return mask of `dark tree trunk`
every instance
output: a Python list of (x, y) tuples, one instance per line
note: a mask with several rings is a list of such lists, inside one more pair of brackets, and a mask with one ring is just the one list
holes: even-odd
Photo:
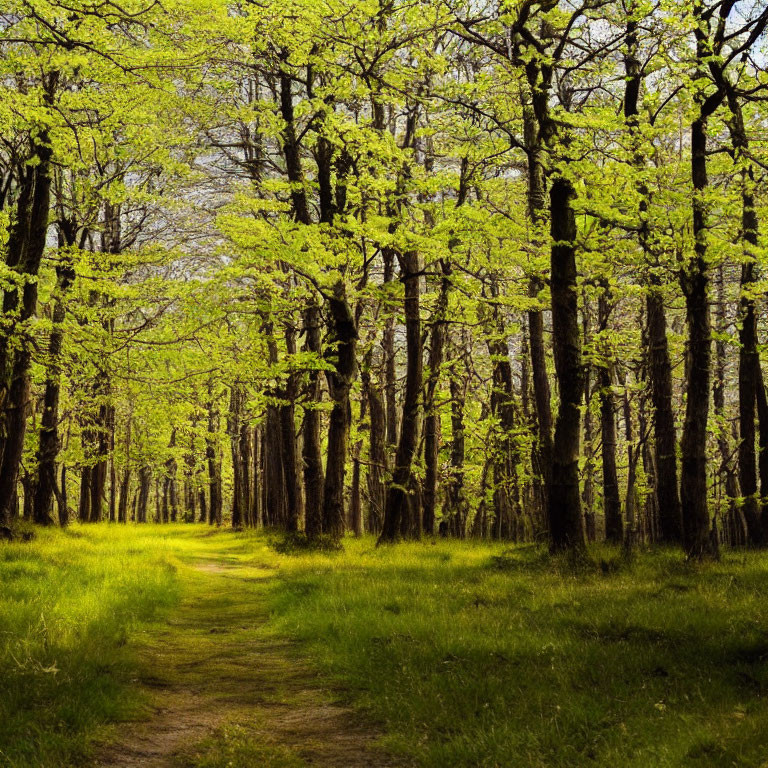
[[(637, 528), (636, 519), (638, 506), (637, 479), (637, 465), (640, 458), (641, 442), (644, 438), (642, 426), (639, 435), (639, 441), (635, 444), (631, 402), (629, 394), (630, 390), (628, 380), (625, 376), (624, 382), (623, 405), (623, 414), (625, 430), (625, 438), (627, 450), (627, 480), (624, 507), (624, 516), (626, 520), (626, 530), (624, 534), (625, 546), (628, 552), (635, 543), (637, 535)], [(644, 421), (644, 397), (641, 393), (638, 419), (642, 425)], [(642, 317), (639, 324), (643, 326)]]
[[(537, 438), (539, 459), (542, 475), (542, 487), (545, 504), (548, 492), (547, 488), (550, 480), (552, 449), (552, 431), (551, 396), (547, 371), (543, 323), (543, 312), (531, 310), (528, 314), (528, 328), (529, 334), (533, 388), (537, 419)], [(532, 278), (530, 292), (537, 297), (542, 287), (540, 279)]]
[(230, 401), (227, 427), (229, 435), (233, 474), (233, 488), (231, 521), (233, 527), (238, 528), (245, 525), (249, 507), (249, 470), (250, 462), (247, 429), (244, 422), (245, 390), (236, 382), (230, 389)]
[[(107, 464), (108, 459), (107, 406), (102, 404), (99, 409), (95, 431), (96, 460), (92, 467), (90, 481), (91, 487), (90, 522), (100, 522), (103, 515), (103, 506), (106, 490)], [(103, 374), (100, 372), (97, 390), (101, 398), (106, 396), (107, 388), (102, 378)]]
[(208, 411), (208, 430), (206, 434), (206, 459), (207, 465), (210, 502), (208, 508), (208, 525), (220, 524), (222, 511), (221, 484), (220, 468), (218, 459), (217, 440), (219, 414), (212, 396), (207, 405)]
[(206, 494), (204, 488), (200, 488), (198, 496), (199, 502), (200, 511), (199, 520), (200, 523), (206, 523), (208, 518), (208, 507)]
[[(305, 507), (306, 513), (305, 529), (308, 537), (313, 540), (321, 535), (323, 526), (323, 504), (324, 474), (321, 447), (321, 413), (318, 408), (321, 398), (320, 376), (318, 370), (312, 369), (309, 374), (307, 390), (308, 406), (304, 409), (302, 454), (304, 467)], [(304, 314), (305, 332), (305, 350), (317, 356), (319, 364), (322, 352), (321, 341), (321, 319), (319, 307), (313, 302)]]
[(123, 471), (123, 475), (121, 480), (118, 507), (118, 523), (127, 523), (127, 515), (129, 503), (130, 490), (131, 470), (127, 468)]
[(449, 382), (451, 395), (451, 471), (446, 494), (446, 503), (449, 520), (449, 529), (459, 538), (464, 538), (466, 534), (467, 503), (464, 491), (465, 433), (464, 420), (464, 410), (466, 395), (466, 379), (460, 378), (454, 368)]
[(68, 494), (67, 491), (67, 476), (66, 465), (62, 463), (60, 475), (60, 492), (58, 495), (57, 501), (59, 525), (64, 528), (69, 522)]
[(490, 400), (491, 412), (496, 420), (492, 448), (494, 453), (493, 466), (494, 490), (493, 494), (494, 520), (492, 534), (495, 539), (510, 539), (518, 521), (513, 519), (515, 515), (513, 492), (518, 459), (514, 443), (514, 434), (516, 426), (512, 372), (506, 335), (502, 320), (495, 305), (500, 298), (498, 285), (494, 279), (491, 287), (494, 306), (492, 313), (493, 320), (488, 329), (489, 336), (487, 343), (491, 360), (492, 380), (492, 388)]
[(658, 514), (658, 539), (664, 543), (680, 543), (682, 539), (682, 514), (678, 489), (675, 420), (673, 409), (672, 373), (668, 347), (663, 294), (658, 286), (650, 286), (646, 298), (649, 374), (651, 395), (654, 417), (655, 474), (655, 491)]
[(117, 478), (115, 462), (115, 408), (110, 405), (108, 423), (109, 433), (109, 452), (110, 456), (109, 463), (109, 522), (116, 522), (117, 510)]
[(152, 486), (152, 471), (148, 466), (143, 466), (139, 471), (139, 487), (138, 500), (136, 508), (136, 523), (147, 523), (147, 512), (149, 505), (149, 492)]
[(241, 503), (242, 521), (244, 525), (248, 525), (251, 503), (251, 452), (250, 433), (245, 416), (246, 394), (244, 389), (241, 394), (241, 406), (239, 430), (239, 473), (241, 481)]
[[(768, 523), (759, 498), (757, 480), (755, 416), (760, 391), (765, 399), (757, 342), (757, 323), (754, 293), (755, 271), (758, 244), (759, 224), (754, 197), (754, 172), (751, 163), (741, 171), (741, 219), (744, 256), (741, 271), (739, 311), (740, 315), (739, 340), (740, 344), (738, 370), (739, 422), (738, 472), (743, 502), (742, 508), (747, 530), (747, 542), (752, 545), (765, 544), (768, 539)], [(727, 99), (731, 114), (729, 125), (735, 161), (745, 162), (748, 144), (741, 105), (733, 87), (727, 87)], [(768, 471), (765, 478), (761, 469), (761, 485), (768, 485)]]
[(441, 264), (442, 275), (439, 293), (430, 331), (430, 344), (424, 400), (425, 422), (424, 448), (425, 468), (423, 500), (423, 524), (425, 532), (430, 536), (434, 535), (435, 530), (439, 451), (441, 432), (441, 418), (436, 406), (436, 402), (440, 376), (444, 356), (445, 334), (445, 324), (452, 269), (449, 260), (442, 259)]
[(22, 515), (24, 520), (28, 521), (32, 521), (34, 489), (34, 479), (24, 470), (20, 475), (19, 481), (23, 491), (23, 496)]
[(358, 440), (352, 452), (352, 460), (353, 464), (351, 489), (350, 494), (351, 499), (350, 506), (350, 527), (353, 533), (357, 537), (362, 536), (364, 527), (363, 521), (361, 491), (361, 468), (360, 453), (362, 449), (362, 441)]
[(92, 467), (91, 474), (91, 491), (90, 514), (90, 522), (101, 522), (103, 514), (103, 502), (105, 497), (106, 481), (106, 471), (107, 467), (105, 461), (100, 461)]
[(757, 398), (758, 430), (758, 438), (759, 454), (758, 463), (760, 479), (761, 511), (765, 540), (768, 541), (768, 399), (763, 381), (762, 372), (758, 364), (756, 377), (757, 383), (756, 392)]
[[(586, 361), (585, 368), (584, 400), (585, 404), (584, 427), (584, 451), (585, 455), (584, 474), (584, 481), (582, 497), (584, 512), (585, 530), (588, 542), (596, 541), (596, 523), (594, 487), (595, 481), (595, 447), (593, 443), (593, 425), (591, 408), (592, 392), (592, 366)], [(584, 344), (588, 343), (590, 336), (590, 318), (589, 305), (585, 294), (583, 300), (584, 304), (582, 318)]]
[(584, 373), (581, 356), (581, 344), (578, 317), (577, 277), (575, 253), (576, 225), (572, 202), (575, 193), (570, 180), (557, 176), (552, 182), (550, 193), (552, 246), (551, 251), (551, 276), (553, 348), (560, 399), (553, 445), (550, 497), (548, 501), (548, 519), (550, 531), (550, 546), (553, 551), (584, 548), (585, 544), (579, 489), (580, 407), (584, 389)]
[(78, 520), (82, 523), (90, 522), (91, 517), (90, 511), (91, 497), (91, 481), (92, 467), (88, 465), (84, 465), (81, 470), (80, 491), (78, 514)]
[(379, 534), (382, 526), (386, 493), (384, 478), (387, 468), (386, 443), (386, 417), (384, 403), (381, 393), (372, 380), (370, 368), (372, 354), (368, 354), (362, 369), (361, 378), (369, 411), (369, 444), (367, 473), (368, 507), (368, 527), (371, 532)]
[[(536, 420), (536, 435), (537, 439), (535, 463), (541, 475), (538, 493), (546, 508), (552, 457), (552, 421), (550, 385), (547, 370), (543, 310), (533, 309), (527, 312), (529, 345)], [(524, 139), (527, 152), (527, 204), (529, 220), (533, 229), (533, 247), (540, 246), (545, 234), (546, 210), (547, 205), (544, 151), (541, 134), (534, 108), (527, 103), (523, 108)], [(542, 277), (535, 269), (529, 279), (529, 297), (536, 300), (545, 286)]]
[(691, 170), (694, 190), (693, 207), (694, 257), (682, 268), (681, 283), (685, 297), (688, 334), (687, 398), (682, 442), (681, 501), (683, 513), (683, 541), (688, 556), (697, 557), (715, 553), (714, 543), (710, 535), (710, 517), (707, 500), (707, 448), (711, 369), (711, 329), (709, 299), (709, 274), (707, 262), (707, 204), (703, 197), (708, 185), (706, 147), (707, 139), (706, 118), (700, 117), (691, 125)]
[[(163, 505), (163, 522), (176, 522), (178, 517), (177, 471), (178, 467), (177, 462), (174, 456), (170, 455), (165, 464), (164, 490)], [(176, 445), (176, 427), (172, 428), (168, 449), (174, 449)]]
[(411, 466), (417, 447), (420, 427), (422, 378), (423, 361), (421, 336), (419, 259), (415, 252), (405, 252), (401, 258), (402, 279), (405, 285), (405, 316), (407, 357), (406, 382), (403, 405), (403, 415), (392, 478), (387, 490), (384, 520), (379, 542), (393, 542), (399, 538), (404, 527), (410, 530), (408, 494), (411, 480)]
[(49, 524), (52, 520), (50, 512), (52, 502), (56, 489), (56, 462), (60, 447), (60, 440), (58, 430), (61, 369), (60, 361), (63, 336), (63, 323), (66, 313), (64, 299), (75, 277), (71, 260), (62, 255), (62, 261), (57, 267), (57, 283), (52, 318), (52, 329), (49, 340), (48, 357), (40, 430), (39, 445), (37, 453), (38, 471), (33, 511), (33, 520), (39, 524)]
[(357, 325), (346, 298), (344, 284), (340, 282), (334, 286), (332, 295), (328, 297), (329, 317), (330, 353), (326, 352), (326, 357), (332, 364), (332, 370), (327, 372), (328, 387), (333, 406), (330, 414), (325, 483), (323, 495), (323, 532), (337, 539), (343, 535), (345, 526), (344, 487), (347, 447), (351, 418), (351, 412), (349, 396), (356, 372), (356, 357)]
[(262, 458), (261, 454), (262, 450), (261, 427), (257, 425), (253, 429), (252, 437), (253, 451), (253, 463), (252, 467), (253, 485), (251, 497), (250, 525), (254, 527), (259, 527), (263, 525), (262, 492), (263, 479), (262, 462)]
[[(305, 530), (310, 539), (317, 538), (323, 531), (324, 503), (324, 481), (320, 442), (320, 413), (314, 407), (320, 400), (319, 371), (310, 370), (308, 387), (309, 407), (305, 409), (303, 425), (303, 475), (306, 509)], [(292, 91), (292, 81), (287, 69), (288, 52), (284, 50), (280, 53), (284, 66), (280, 78), (281, 114), (285, 123), (283, 131), (283, 151), (286, 163), (286, 173), (292, 185), (291, 197), (295, 219), (299, 224), (310, 225), (312, 221), (305, 189), (299, 142), (295, 122)], [(295, 381), (288, 380), (286, 395), (286, 404), (281, 407), (281, 442), (286, 503), (286, 529), (297, 532), (302, 514), (294, 420)], [(316, 145), (317, 174), (320, 196), (321, 221), (328, 224), (332, 221), (334, 209), (331, 178), (332, 147), (322, 135)], [(304, 315), (307, 351), (319, 356), (321, 352), (320, 319), (320, 308), (312, 300)], [(295, 344), (292, 330), (286, 329), (287, 351), (290, 355)], [(307, 85), (311, 95), (313, 85), (311, 71), (307, 70)]]
[[(33, 279), (26, 281), (21, 289), (21, 302), (18, 287), (5, 290), (3, 297), (3, 314), (11, 320), (0, 335), (0, 442), (0, 522), (8, 518), (17, 495), (17, 482), (23, 451), (29, 396), (29, 370), (31, 362), (31, 343), (23, 326), (36, 313), (38, 282)], [(10, 229), (6, 247), (6, 266), (22, 277), (33, 277), (38, 274), (46, 243), (50, 203), (52, 150), (47, 129), (41, 126), (37, 138), (32, 140), (31, 157), (37, 161), (26, 165), (19, 180), (20, 190), (15, 221)], [(45, 77), (44, 96), (46, 104), (51, 105), (58, 84), (59, 74), (55, 72)], [(22, 337), (13, 339), (19, 332)]]
[(280, 426), (280, 420), (279, 407), (271, 404), (267, 406), (265, 428), (262, 434), (263, 444), (261, 455), (264, 466), (263, 475), (263, 500), (264, 524), (268, 526), (285, 525), (286, 514), (283, 470), (281, 458), (282, 454), (282, 434)]
[(726, 355), (725, 343), (722, 336), (727, 332), (725, 306), (726, 299), (723, 266), (719, 265), (717, 272), (717, 304), (716, 319), (717, 339), (715, 343), (715, 373), (713, 385), (713, 401), (714, 413), (717, 424), (717, 441), (720, 457), (719, 476), (723, 478), (728, 510), (724, 517), (731, 518), (736, 517), (739, 492), (737, 471), (732, 462), (732, 452), (729, 444), (727, 420), (725, 409)]
[[(384, 358), (384, 368), (387, 442), (390, 449), (393, 453), (398, 443), (398, 420), (396, 398), (396, 366), (395, 343), (395, 316), (390, 307), (386, 307), (386, 318), (382, 341), (382, 346)], [(394, 269), (395, 253), (390, 249), (384, 249), (382, 254), (384, 274), (384, 284), (385, 288), (394, 281)]]

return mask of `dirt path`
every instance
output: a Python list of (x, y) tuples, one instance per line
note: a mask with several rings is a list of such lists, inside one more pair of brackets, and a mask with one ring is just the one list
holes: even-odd
[(268, 572), (208, 560), (184, 569), (187, 592), (180, 606), (165, 626), (141, 643), (144, 671), (137, 682), (151, 692), (154, 710), (149, 721), (124, 725), (114, 741), (100, 751), (95, 765), (99, 768), (201, 768), (299, 768), (303, 766), (350, 768), (396, 766), (373, 744), (379, 734), (348, 708), (334, 701), (330, 691), (321, 687), (314, 673), (302, 662), (291, 644), (269, 638), (260, 629), (264, 622), (263, 591), (266, 580), (274, 577)]

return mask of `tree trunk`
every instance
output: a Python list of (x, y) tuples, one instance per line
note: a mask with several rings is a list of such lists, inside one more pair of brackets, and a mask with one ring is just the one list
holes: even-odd
[(362, 441), (358, 440), (355, 445), (352, 454), (353, 469), (352, 474), (352, 482), (350, 494), (351, 498), (350, 509), (350, 526), (353, 533), (356, 537), (362, 536), (364, 527), (363, 521), (361, 491), (361, 471), (360, 452), (362, 449)]
[[(582, 495), (586, 537), (589, 542), (594, 542), (596, 538), (596, 518), (594, 506), (595, 500), (594, 496), (595, 470), (594, 462), (595, 448), (593, 444), (593, 427), (591, 407), (592, 393), (592, 366), (586, 362), (585, 367), (584, 401), (585, 405), (584, 428), (584, 450), (585, 454), (584, 475), (584, 483)], [(583, 299), (584, 304), (582, 318), (584, 343), (588, 343), (590, 336), (590, 315), (586, 294)]]
[(654, 417), (655, 478), (655, 491), (658, 514), (658, 539), (664, 543), (680, 543), (682, 539), (682, 513), (678, 488), (675, 419), (673, 409), (672, 369), (669, 355), (663, 294), (658, 286), (650, 285), (646, 298), (649, 369), (650, 386)]
[[(396, 398), (396, 366), (395, 343), (395, 316), (390, 307), (386, 307), (386, 317), (382, 340), (382, 346), (384, 358), (386, 419), (387, 441), (390, 451), (394, 452), (398, 442), (398, 422)], [(390, 249), (384, 249), (382, 254), (384, 275), (384, 289), (394, 281), (394, 269), (395, 253)]]
[(233, 527), (238, 528), (244, 525), (248, 507), (248, 473), (249, 459), (247, 442), (243, 445), (242, 433), (243, 427), (243, 412), (245, 393), (238, 383), (231, 385), (227, 430), (229, 434), (233, 476), (233, 487), (231, 521)]
[(109, 410), (108, 422), (109, 436), (109, 453), (110, 457), (109, 462), (109, 489), (109, 522), (116, 522), (117, 510), (117, 479), (115, 463), (115, 421), (116, 415), (114, 406), (110, 405)]
[(425, 470), (423, 500), (423, 524), (425, 532), (430, 536), (434, 535), (435, 529), (439, 451), (441, 434), (441, 417), (435, 406), (439, 387), (440, 370), (443, 363), (445, 339), (445, 323), (452, 270), (449, 260), (441, 259), (442, 275), (437, 304), (435, 308), (430, 333), (430, 344), (424, 400), (425, 424), (424, 446)]
[(380, 391), (372, 380), (370, 368), (371, 364), (371, 353), (366, 356), (361, 375), (362, 383), (368, 405), (369, 417), (369, 440), (368, 463), (366, 476), (368, 495), (368, 527), (371, 532), (379, 534), (382, 526), (386, 493), (384, 478), (387, 468), (386, 441), (386, 418), (384, 402)]
[(151, 469), (147, 466), (142, 466), (139, 472), (139, 486), (137, 507), (136, 514), (136, 521), (139, 523), (146, 523), (147, 519), (149, 500), (151, 485)]
[(405, 285), (405, 317), (407, 358), (406, 381), (403, 405), (403, 415), (392, 478), (387, 490), (384, 520), (379, 542), (393, 542), (399, 538), (404, 526), (410, 530), (408, 495), (411, 477), (411, 466), (416, 450), (420, 428), (422, 376), (423, 365), (421, 336), (419, 259), (414, 251), (403, 253), (401, 260), (402, 279)]
[[(755, 415), (760, 389), (765, 399), (757, 342), (757, 321), (753, 286), (756, 281), (755, 267), (758, 245), (759, 224), (754, 197), (754, 169), (749, 163), (741, 172), (741, 226), (744, 249), (744, 258), (741, 270), (739, 311), (740, 315), (739, 338), (740, 345), (738, 366), (739, 428), (738, 470), (743, 502), (742, 508), (747, 530), (747, 542), (752, 545), (765, 544), (768, 539), (768, 521), (759, 499), (757, 481), (757, 461), (755, 451)], [(742, 109), (734, 89), (730, 86), (727, 90), (728, 103), (731, 113), (729, 126), (735, 161), (745, 163), (748, 150), (748, 140), (744, 124)], [(761, 476), (761, 484), (768, 484)]]
[(333, 403), (329, 426), (325, 483), (323, 495), (323, 532), (339, 540), (345, 530), (344, 486), (348, 439), (351, 420), (351, 410), (349, 396), (356, 372), (356, 353), (357, 331), (355, 320), (346, 298), (344, 284), (339, 282), (334, 286), (332, 295), (327, 298), (330, 317), (330, 354), (326, 352), (326, 357), (332, 364), (332, 370), (326, 372), (330, 396)]
[(706, 147), (707, 140), (706, 119), (699, 117), (691, 125), (691, 169), (694, 192), (692, 205), (693, 213), (694, 257), (684, 267), (681, 278), (686, 305), (686, 319), (688, 331), (688, 349), (687, 398), (682, 442), (681, 502), (683, 513), (683, 539), (687, 554), (693, 558), (715, 553), (715, 547), (710, 536), (710, 519), (707, 496), (707, 447), (711, 368), (711, 331), (709, 301), (709, 275), (707, 261), (707, 214), (704, 194), (708, 186)]
[[(29, 370), (31, 362), (31, 345), (25, 326), (36, 311), (38, 286), (36, 278), (24, 282), (19, 303), (19, 287), (4, 290), (2, 313), (11, 320), (0, 337), (0, 401), (3, 405), (0, 414), (0, 522), (8, 519), (17, 496), (17, 482), (23, 451), (29, 396)], [(27, 164), (22, 172), (16, 219), (10, 229), (6, 245), (6, 266), (23, 277), (34, 277), (38, 274), (46, 243), (50, 203), (52, 151), (47, 127), (39, 127), (37, 137), (32, 140), (31, 157), (37, 162)], [(44, 87), (44, 101), (50, 106), (58, 84), (59, 74), (55, 72), (48, 75)]]
[(91, 494), (90, 489), (92, 468), (88, 465), (84, 465), (81, 470), (80, 491), (78, 514), (78, 518), (79, 522), (84, 523), (89, 522), (91, 517), (90, 512)]
[[(297, 532), (302, 518), (301, 498), (301, 489), (299, 483), (298, 460), (298, 450), (295, 423), (295, 409), (297, 381), (294, 372), (286, 375), (281, 394), (282, 403), (279, 407), (279, 415), (281, 436), (280, 441), (282, 452), (282, 471), (284, 482), (285, 504), (285, 529), (290, 532)], [(296, 354), (295, 331), (287, 324), (284, 329), (286, 345), (286, 353), (289, 357)]]
[[(537, 438), (536, 461), (541, 473), (539, 495), (547, 507), (552, 457), (552, 426), (551, 395), (546, 363), (546, 348), (544, 338), (543, 310), (533, 309), (527, 312), (529, 342), (536, 421)], [(532, 239), (534, 247), (541, 245), (543, 239), (546, 216), (546, 178), (544, 170), (544, 150), (535, 111), (531, 105), (523, 105), (524, 136), (528, 159), (527, 178), (527, 203), (529, 220), (533, 229)], [(544, 287), (544, 282), (540, 274), (535, 270), (529, 279), (529, 297), (537, 300)]]
[(446, 504), (449, 523), (448, 528), (459, 538), (464, 538), (466, 534), (467, 502), (464, 491), (465, 433), (464, 422), (464, 410), (466, 395), (466, 379), (460, 379), (455, 370), (453, 370), (449, 382), (451, 397), (451, 471), (446, 494)]
[(63, 323), (66, 313), (64, 299), (75, 277), (74, 270), (71, 260), (62, 255), (62, 261), (57, 267), (57, 283), (52, 318), (52, 329), (49, 340), (48, 357), (40, 430), (39, 445), (37, 453), (38, 473), (33, 511), (33, 520), (39, 524), (49, 524), (52, 520), (50, 513), (51, 506), (56, 487), (56, 462), (60, 448), (60, 441), (58, 432), (61, 371), (60, 361), (63, 336)]
[(60, 475), (60, 492), (58, 495), (57, 501), (59, 524), (62, 528), (69, 524), (68, 496), (67, 489), (67, 476), (66, 465), (62, 463)]
[(258, 425), (253, 428), (252, 438), (253, 448), (253, 469), (252, 473), (253, 479), (253, 485), (251, 497), (251, 502), (250, 525), (254, 527), (259, 527), (263, 525), (264, 518), (262, 504), (262, 489), (264, 478), (262, 467), (262, 428)]
[(129, 504), (130, 486), (131, 472), (130, 468), (126, 468), (123, 472), (123, 476), (121, 480), (118, 507), (118, 523), (127, 523), (127, 513)]
[(550, 546), (553, 551), (584, 549), (585, 543), (579, 489), (580, 410), (584, 387), (584, 373), (581, 356), (581, 344), (578, 319), (577, 282), (575, 251), (576, 225), (572, 202), (575, 193), (570, 180), (557, 176), (552, 182), (550, 192), (551, 214), (551, 275), (553, 348), (560, 399), (553, 446), (550, 496), (548, 502), (548, 519), (550, 531)]
[[(304, 467), (305, 508), (306, 512), (305, 530), (309, 539), (316, 539), (321, 535), (323, 527), (323, 505), (324, 475), (321, 446), (321, 412), (318, 407), (321, 401), (320, 372), (313, 368), (309, 373), (307, 392), (308, 405), (304, 409), (302, 454)], [(319, 307), (313, 302), (304, 313), (305, 333), (305, 350), (317, 356), (319, 364), (322, 352), (321, 339), (321, 319)]]
[(717, 269), (717, 303), (716, 318), (717, 339), (715, 343), (715, 373), (713, 385), (713, 404), (716, 423), (717, 444), (720, 455), (720, 464), (718, 474), (723, 477), (728, 509), (726, 517), (733, 518), (737, 515), (737, 501), (740, 494), (736, 470), (733, 466), (731, 458), (732, 454), (728, 437), (728, 424), (725, 409), (726, 350), (723, 336), (727, 332), (725, 310), (725, 284), (722, 263)]
[(206, 434), (206, 457), (208, 473), (210, 502), (208, 508), (208, 525), (220, 524), (221, 520), (222, 507), (220, 470), (217, 453), (217, 439), (219, 415), (209, 387), (208, 416), (208, 430)]
[(268, 404), (266, 410), (266, 419), (265, 428), (262, 434), (263, 445), (261, 455), (264, 467), (263, 472), (263, 500), (264, 524), (268, 526), (285, 525), (286, 514), (283, 470), (281, 458), (282, 454), (282, 434), (280, 426), (279, 406)]

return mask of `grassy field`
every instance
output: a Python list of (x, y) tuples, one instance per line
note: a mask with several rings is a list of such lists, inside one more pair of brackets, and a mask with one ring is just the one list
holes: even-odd
[[(344, 553), (277, 553), (268, 536), (227, 532), (212, 535), (203, 527), (100, 527), (44, 532), (31, 544), (0, 544), (0, 766), (76, 766), (105, 723), (138, 714), (145, 703), (132, 685), (144, 634), (171, 613), (186, 588), (185, 564), (197, 558), (271, 570), (275, 575), (248, 598), (260, 600), (269, 618), (262, 632), (298, 639), (300, 651), (335, 690), (383, 724), (388, 749), (421, 766), (612, 766), (768, 766), (768, 555), (726, 554), (719, 565), (687, 566), (677, 552), (644, 553), (628, 564), (607, 549), (593, 552), (597, 565), (577, 569), (534, 548), (441, 541), (376, 548), (372, 539), (346, 540)], [(249, 754), (242, 731), (234, 729), (236, 744), (218, 743), (212, 752)]]
[(129, 531), (101, 526), (93, 529), (75, 528), (66, 531), (42, 530), (32, 543), (0, 543), (0, 766), (65, 766), (76, 763), (88, 750), (89, 743), (101, 724), (136, 716), (146, 703), (129, 684), (137, 664), (127, 642), (155, 619), (165, 614), (178, 600), (180, 586), (175, 574), (169, 540), (134, 527)]

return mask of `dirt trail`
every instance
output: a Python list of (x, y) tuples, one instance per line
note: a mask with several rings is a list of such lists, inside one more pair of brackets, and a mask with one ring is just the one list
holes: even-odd
[[(99, 768), (188, 768), (202, 764), (206, 766), (250, 765), (254, 768), (316, 766), (327, 768), (380, 768), (397, 765), (373, 745), (379, 733), (350, 709), (334, 701), (329, 691), (322, 688), (313, 672), (298, 658), (295, 646), (264, 637), (258, 627), (265, 621), (257, 587), (272, 576), (215, 561), (197, 563), (187, 572), (190, 590), (168, 623), (142, 643), (144, 671), (137, 682), (150, 691), (155, 711), (146, 722), (127, 724), (119, 729), (117, 739), (100, 750), (95, 765)], [(246, 739), (247, 749), (236, 750), (241, 740)], [(237, 760), (228, 762), (234, 748)]]

